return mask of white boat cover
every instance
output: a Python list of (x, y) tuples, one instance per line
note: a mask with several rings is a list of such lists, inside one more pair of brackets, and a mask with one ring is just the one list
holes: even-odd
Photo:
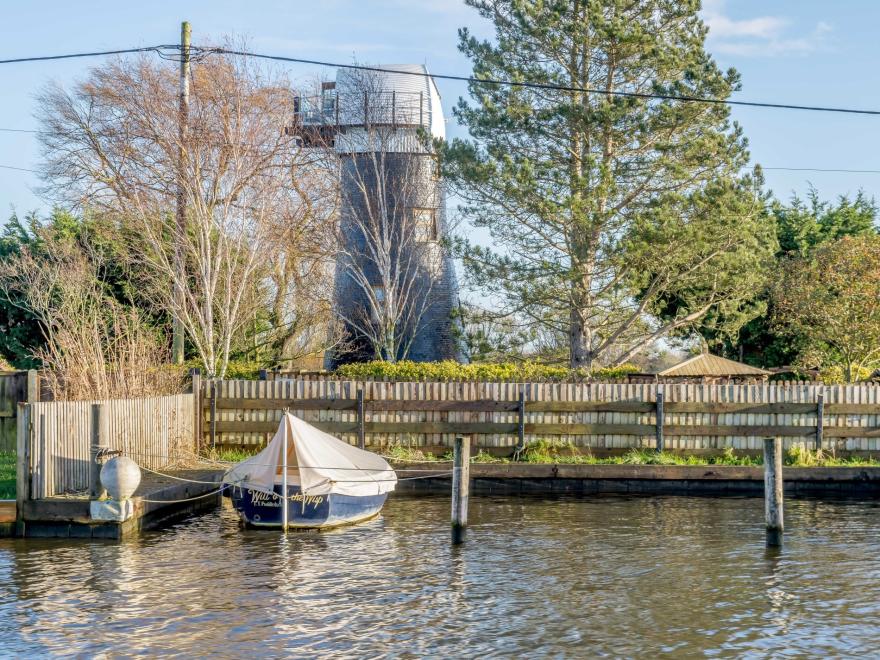
[(282, 454), (286, 434), (288, 450), (288, 476), (291, 484), (299, 483), (302, 493), (316, 495), (333, 493), (354, 496), (376, 495), (393, 491), (397, 481), (396, 474), (382, 457), (352, 446), (316, 428), (290, 413), (285, 413), (273, 438), (264, 450), (227, 471), (223, 482), (272, 494), (274, 485), (282, 483)]

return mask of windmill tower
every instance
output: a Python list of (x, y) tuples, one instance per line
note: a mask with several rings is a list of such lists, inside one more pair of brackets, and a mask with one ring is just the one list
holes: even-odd
[(328, 366), (350, 361), (373, 359), (378, 351), (385, 358), (420, 360), (462, 359), (460, 343), (455, 330), (458, 289), (452, 260), (441, 243), (446, 231), (446, 193), (429, 139), (445, 137), (445, 122), (436, 85), (423, 65), (386, 65), (381, 72), (352, 69), (338, 69), (335, 82), (324, 82), (319, 96), (298, 99), (295, 129), (304, 144), (331, 146), (339, 157), (341, 238), (336, 270), (335, 309), (346, 331), (345, 351), (328, 357)]

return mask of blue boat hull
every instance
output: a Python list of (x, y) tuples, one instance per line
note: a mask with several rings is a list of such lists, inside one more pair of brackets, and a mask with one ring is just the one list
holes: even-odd
[[(326, 528), (357, 523), (378, 515), (388, 495), (352, 496), (336, 494), (314, 495), (303, 495), (298, 486), (288, 486), (288, 527), (302, 529)], [(247, 525), (258, 527), (282, 527), (282, 486), (275, 484), (274, 494), (238, 487), (232, 488), (231, 497), (234, 507)]]

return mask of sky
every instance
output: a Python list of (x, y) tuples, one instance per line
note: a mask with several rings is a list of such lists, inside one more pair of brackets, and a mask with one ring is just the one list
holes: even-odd
[[(466, 26), (479, 36), (491, 36), (491, 27), (460, 0), (308, 0), (235, 2), (231, 0), (176, 2), (154, 0), (148, 3), (69, 1), (30, 3), (5, 1), (0, 59), (135, 47), (178, 42), (181, 20), (191, 21), (194, 44), (219, 41), (227, 34), (246, 38), (252, 51), (344, 63), (356, 60), (369, 63), (425, 63), (433, 73), (470, 74), (470, 63), (457, 51), (457, 28)], [(880, 109), (880, 90), (873, 84), (880, 61), (876, 28), (880, 21), (880, 3), (872, 0), (774, 0), (704, 0), (703, 17), (711, 28), (707, 48), (722, 68), (735, 67), (742, 75), (742, 90), (733, 97), (741, 100)], [(732, 116), (743, 125), (754, 161), (765, 167), (880, 170), (880, 116), (839, 115), (788, 110), (736, 108)], [(0, 65), (3, 101), (0, 105), (0, 129), (35, 129), (34, 96), (50, 79), (66, 85), (84, 76), (97, 59)], [(5, 167), (32, 169), (39, 163), (39, 149), (33, 134), (0, 130), (0, 171), (0, 222), (13, 210), (46, 212), (52, 204), (34, 193), (39, 182), (33, 174)], [(766, 183), (778, 198), (788, 199), (794, 191), (802, 196), (812, 183), (825, 199), (860, 190), (880, 199), (880, 174), (782, 171), (767, 169)], [(438, 81), (446, 112), (466, 90), (462, 83)], [(291, 77), (304, 81), (333, 72), (312, 66), (290, 66)], [(446, 132), (451, 136), (464, 135), (451, 118)]]

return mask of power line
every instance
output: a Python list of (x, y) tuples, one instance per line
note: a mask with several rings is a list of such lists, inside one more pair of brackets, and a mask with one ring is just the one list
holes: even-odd
[(4, 128), (0, 127), (0, 131), (6, 132), (27, 133), (39, 133), (40, 131), (33, 129), (24, 129), (8, 128)]
[(4, 165), (0, 165), (0, 168), (4, 169), (15, 170), (34, 173), (40, 173), (36, 170), (14, 166)]
[(880, 174), (880, 170), (847, 169), (823, 168), (812, 168), (790, 167), (762, 167), (763, 170), (792, 171), (817, 172), (842, 173), (875, 174)]
[(526, 88), (587, 93), (643, 99), (670, 100), (711, 104), (780, 109), (868, 115), (880, 115), (880, 110), (817, 106), (707, 98), (667, 94), (658, 94), (597, 89), (593, 88), (507, 80), (446, 74), (435, 74), (400, 70), (366, 65), (346, 64), (281, 56), (219, 48), (204, 48), (203, 51), (278, 61), (306, 64), (325, 67), (331, 67), (407, 75), (480, 84), (487, 84)]
[(87, 52), (68, 54), (16, 58), (0, 60), (0, 64), (7, 64), (57, 60), (103, 56), (121, 54), (127, 54), (145, 52), (156, 52), (158, 55), (163, 50), (179, 48), (177, 45), (159, 45), (146, 47), (103, 51)]
[[(782, 171), (805, 172), (832, 173), (869, 174), (880, 174), (880, 170), (862, 169), (815, 168), (803, 167), (769, 167), (761, 166), (761, 169), (767, 171)], [(40, 173), (37, 170), (7, 165), (0, 165), (0, 168), (35, 173)], [(11, 130), (0, 128), (0, 130)]]
[[(880, 114), (880, 110), (750, 101), (742, 101), (682, 95), (633, 92), (618, 90), (603, 90), (594, 88), (519, 81), (448, 74), (434, 74), (399, 70), (383, 67), (341, 63), (236, 50), (218, 47), (208, 47), (190, 46), (190, 54), (195, 58), (201, 58), (213, 54), (227, 54), (261, 59), (326, 67), (371, 71), (480, 84), (561, 91), (644, 99), (666, 100), (746, 107), (852, 114), (876, 116)], [(182, 51), (179, 44), (161, 44), (147, 47), (45, 56), (37, 56), (0, 60), (0, 64), (20, 63), (148, 52), (152, 52), (166, 59), (176, 57), (167, 51)]]

